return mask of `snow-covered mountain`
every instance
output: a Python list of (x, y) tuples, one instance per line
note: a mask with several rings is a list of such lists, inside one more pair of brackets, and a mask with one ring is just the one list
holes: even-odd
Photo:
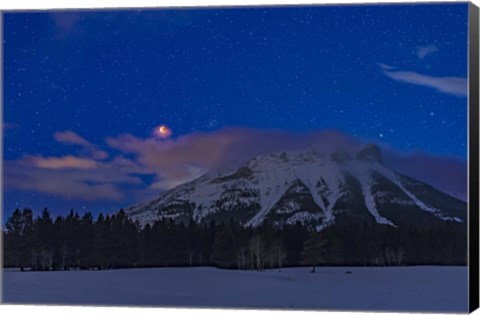
[(320, 154), (313, 150), (297, 152), (286, 152), (274, 153), (254, 158), (236, 170), (210, 172), (193, 181), (178, 186), (161, 194), (153, 201), (125, 209), (126, 214), (141, 225), (151, 224), (160, 219), (170, 218), (178, 222), (187, 222), (193, 219), (197, 223), (214, 221), (218, 222), (232, 219), (246, 226), (257, 226), (263, 223), (278, 225), (302, 223), (312, 226), (319, 230), (346, 216), (396, 227), (406, 224), (421, 224), (433, 220), (451, 221), (461, 223), (466, 221), (466, 203), (443, 193), (424, 183), (394, 172), (383, 165), (380, 150), (374, 145), (370, 145), (353, 155), (340, 151), (330, 154)]

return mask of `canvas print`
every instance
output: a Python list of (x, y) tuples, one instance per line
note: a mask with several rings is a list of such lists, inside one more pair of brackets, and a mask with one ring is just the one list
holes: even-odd
[(199, 307), (366, 311), (464, 312), (468, 310), (467, 225), (468, 79), (468, 3), (437, 4), (239, 7), (7, 12), (3, 14), (4, 101), (3, 116), (3, 304), (102, 305), (160, 307)]

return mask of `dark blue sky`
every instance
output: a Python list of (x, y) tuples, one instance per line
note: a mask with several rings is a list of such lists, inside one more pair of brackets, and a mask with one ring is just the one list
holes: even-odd
[[(4, 15), (4, 158), (13, 172), (5, 176), (5, 210), (7, 215), (16, 207), (50, 207), (58, 214), (73, 207), (78, 210), (111, 211), (132, 203), (131, 193), (142, 195), (149, 185), (149, 195), (158, 194), (161, 180), (174, 180), (173, 175), (153, 166), (139, 146), (149, 143), (154, 127), (166, 124), (174, 133), (163, 145), (180, 142), (197, 132), (220, 133), (227, 127), (274, 129), (297, 134), (331, 129), (386, 144), (400, 151), (419, 151), (428, 154), (466, 160), (467, 106), (466, 88), (467, 68), (467, 4), (443, 4), (439, 5), (335, 6), (271, 8), (56, 12), (34, 13), (9, 13)], [(122, 163), (137, 163), (126, 174), (134, 177), (105, 181), (77, 173), (82, 170), (107, 170), (106, 176)], [(72, 195), (64, 191), (69, 185), (53, 181), (47, 189), (40, 183), (65, 172), (71, 179)], [(131, 146), (126, 148), (115, 142), (121, 134), (131, 137)], [(96, 187), (111, 197), (92, 196), (90, 189)], [(198, 167), (201, 163), (188, 163), (189, 167)], [(87, 197), (81, 197), (85, 187)], [(178, 179), (189, 177), (182, 173)]]

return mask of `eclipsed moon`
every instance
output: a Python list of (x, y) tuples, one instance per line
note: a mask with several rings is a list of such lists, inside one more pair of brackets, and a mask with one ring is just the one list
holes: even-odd
[(165, 126), (160, 126), (159, 129), (160, 134), (165, 135), (168, 133), (168, 128)]
[(156, 131), (156, 135), (162, 138), (167, 138), (172, 134), (172, 130), (167, 126), (166, 125), (162, 125), (158, 127), (157, 127)]

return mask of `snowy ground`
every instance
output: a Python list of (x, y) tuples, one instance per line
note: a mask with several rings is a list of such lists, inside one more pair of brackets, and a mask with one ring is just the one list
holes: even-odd
[[(275, 271), (256, 272), (252, 271), (221, 270), (209, 267), (187, 268), (126, 269), (120, 270), (88, 271), (25, 272), (6, 270), (3, 274), (3, 303), (14, 304), (66, 304), (206, 307), (253, 308), (321, 309), (336, 310), (381, 310), (460, 312), (467, 312), (467, 267), (439, 267), (423, 266), (421, 267), (391, 267), (387, 268), (367, 267), (330, 267), (318, 268), (316, 275), (309, 273), (307, 268), (291, 268)], [(345, 274), (348, 269), (353, 274)]]

